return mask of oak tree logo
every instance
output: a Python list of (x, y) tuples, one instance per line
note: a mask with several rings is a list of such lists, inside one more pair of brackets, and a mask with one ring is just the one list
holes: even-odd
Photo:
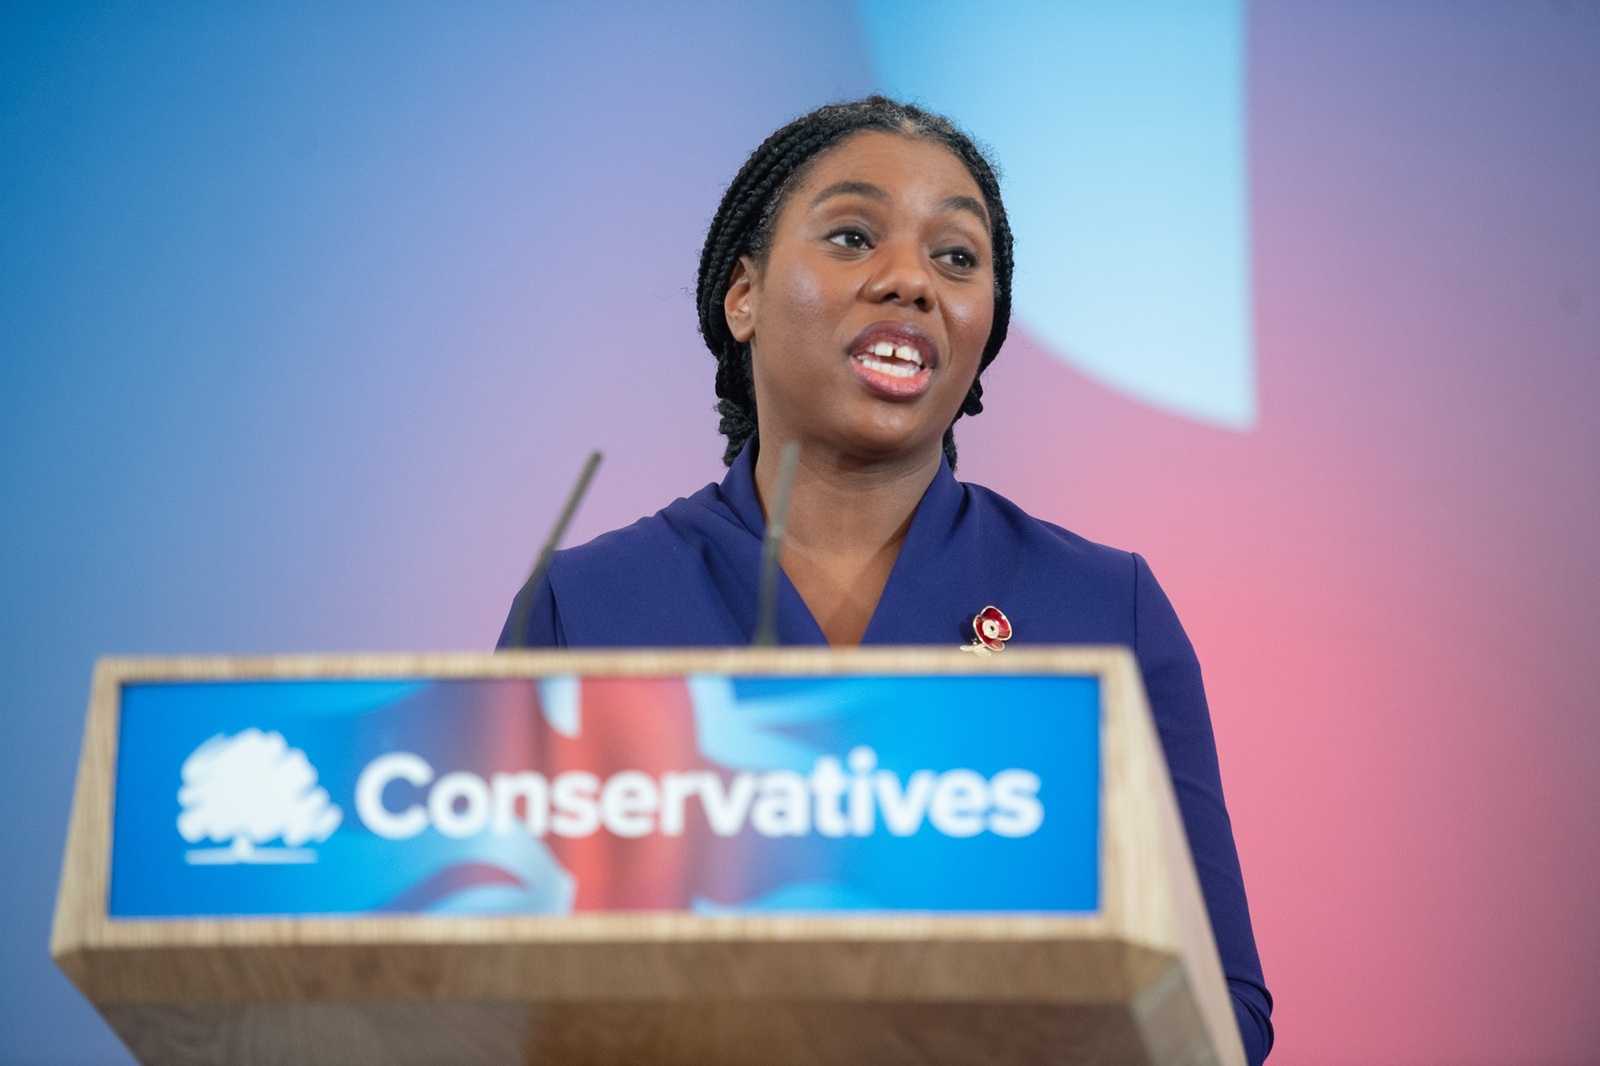
[(304, 844), (325, 841), (342, 822), (342, 812), (317, 783), (317, 772), (301, 750), (289, 747), (281, 733), (251, 728), (232, 736), (216, 735), (202, 744), (184, 762), (178, 799), (183, 809), (176, 822), (179, 833), (191, 844), (209, 841), (222, 846), (195, 848), (186, 853), (186, 862), (194, 864), (269, 863), (314, 863), (317, 852)]

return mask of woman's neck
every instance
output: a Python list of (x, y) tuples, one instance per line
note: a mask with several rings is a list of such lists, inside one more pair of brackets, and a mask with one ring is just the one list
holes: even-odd
[[(841, 463), (802, 452), (797, 470), (788, 513), (781, 565), (831, 646), (858, 646), (875, 611), (917, 507), (939, 467), (940, 454), (908, 461), (862, 464)], [(776, 484), (779, 448), (774, 447), (758, 453), (754, 480), (765, 515)]]

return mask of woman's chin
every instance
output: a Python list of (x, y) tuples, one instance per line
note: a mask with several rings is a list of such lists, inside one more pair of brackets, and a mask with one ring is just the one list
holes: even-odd
[(942, 453), (943, 429), (930, 427), (923, 419), (904, 417), (910, 412), (898, 412), (885, 416), (880, 416), (854, 428), (839, 441), (839, 451), (861, 465), (884, 464), (898, 465), (910, 462), (936, 462)]

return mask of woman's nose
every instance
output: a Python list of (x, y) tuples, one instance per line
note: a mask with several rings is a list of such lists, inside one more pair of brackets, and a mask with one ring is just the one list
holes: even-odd
[(932, 309), (937, 300), (929, 265), (920, 247), (893, 242), (879, 245), (876, 267), (865, 288), (865, 295), (875, 303), (897, 303), (915, 307), (924, 311)]

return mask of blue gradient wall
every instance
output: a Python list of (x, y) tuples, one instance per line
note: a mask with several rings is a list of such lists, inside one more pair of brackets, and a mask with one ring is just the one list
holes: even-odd
[[(720, 474), (709, 373), (689, 294), (703, 230), (723, 185), (762, 135), (812, 105), (925, 74), (938, 34), (893, 39), (894, 5), (615, 5), (6, 5), (0, 12), (0, 822), (0, 1062), (123, 1062), (126, 1054), (46, 957), (46, 939), (90, 668), (97, 654), (487, 647), (564, 490), (590, 446), (609, 455), (572, 540), (621, 524)], [(1591, 546), (1600, 503), (1600, 6), (1406, 3), (1359, 6), (1280, 3), (1233, 10), (1243, 73), (1252, 417), (1208, 418), (1092, 365), (1048, 322), (1026, 316), (991, 373), (986, 414), (962, 429), (962, 473), (1089, 537), (1144, 551), (1174, 597), (1204, 662), (1285, 1063), (1588, 1062), (1600, 1057), (1600, 928), (1589, 897), (1600, 874), (1600, 724), (1600, 577)], [(954, 99), (1006, 63), (1002, 42), (974, 42), (925, 94)], [(1019, 232), (1019, 271), (1051, 262), (1054, 233)], [(1041, 138), (1059, 132), (1058, 114), (1033, 108)], [(1151, 298), (1127, 313), (1160, 319), (1164, 301)]]

